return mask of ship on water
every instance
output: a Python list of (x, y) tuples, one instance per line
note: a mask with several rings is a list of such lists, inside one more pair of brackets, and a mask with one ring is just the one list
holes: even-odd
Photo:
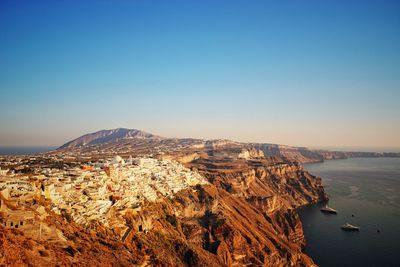
[(341, 226), (342, 231), (343, 230), (348, 231), (359, 231), (360, 229), (360, 227), (355, 226), (348, 223), (347, 223)]
[(319, 210), (321, 210), (321, 212), (332, 214), (337, 214), (337, 210), (336, 210), (332, 208), (327, 205)]

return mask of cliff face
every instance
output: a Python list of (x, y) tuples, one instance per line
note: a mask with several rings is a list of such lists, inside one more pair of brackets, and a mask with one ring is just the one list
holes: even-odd
[(156, 209), (159, 216), (152, 229), (146, 234), (129, 236), (133, 242), (139, 242), (146, 245), (146, 251), (153, 264), (162, 263), (193, 266), (310, 266), (314, 264), (312, 260), (302, 252), (305, 242), (301, 224), (295, 208), (308, 203), (315, 202), (325, 199), (325, 194), (321, 184), (321, 180), (304, 171), (302, 167), (295, 163), (277, 163), (272, 165), (266, 161), (218, 161), (207, 159), (198, 159), (186, 165), (197, 169), (213, 184), (181, 192), (174, 199), (147, 207), (147, 213), (151, 209)]
[(188, 164), (189, 167), (198, 169), (211, 183), (238, 197), (247, 199), (256, 198), (275, 199), (279, 197), (284, 204), (285, 208), (295, 208), (299, 206), (318, 201), (324, 197), (324, 191), (322, 186), (321, 179), (314, 176), (305, 171), (301, 165), (295, 162), (283, 161), (285, 162), (275, 162), (268, 160), (253, 160), (247, 161), (243, 160), (223, 161), (217, 161), (206, 159), (198, 159)]
[(338, 159), (344, 159), (358, 157), (400, 157), (400, 153), (369, 152), (362, 152), (340, 151), (318, 150), (309, 149), (304, 147), (295, 147), (283, 145), (269, 144), (260, 144), (254, 143), (248, 145), (260, 150), (267, 156), (274, 156), (283, 157), (291, 161), (295, 161), (297, 162), (304, 163), (321, 162), (325, 160)]
[(146, 203), (141, 209), (127, 212), (125, 219), (130, 230), (125, 233), (121, 233), (105, 228), (101, 225), (92, 225), (89, 229), (85, 229), (63, 217), (50, 212), (45, 224), (58, 228), (66, 240), (61, 244), (56, 244), (50, 240), (28, 237), (17, 229), (1, 231), (0, 262), (7, 265), (17, 262), (21, 265), (66, 265), (80, 264), (110, 266), (144, 266), (148, 265), (177, 266), (312, 266), (314, 261), (302, 252), (305, 242), (301, 223), (295, 209), (302, 205), (326, 199), (320, 179), (308, 174), (300, 165), (277, 158), (252, 160), (236, 159), (197, 158), (185, 165), (198, 170), (211, 184), (181, 191), (173, 198), (162, 198), (158, 201)]
[[(213, 185), (200, 187), (195, 191), (180, 193), (172, 203), (172, 214), (165, 215), (174, 218), (173, 222), (178, 233), (168, 232), (168, 240), (175, 239), (178, 235), (191, 247), (190, 260), (184, 264), (199, 266), (218, 266), (245, 265), (249, 264), (257, 266), (309, 266), (313, 264), (312, 260), (301, 251), (305, 243), (301, 222), (294, 208), (325, 199), (325, 194), (321, 184), (321, 180), (304, 171), (302, 167), (295, 163), (276, 163), (271, 165), (269, 161), (231, 161), (207, 159), (198, 159), (188, 164), (189, 167), (198, 169)], [(160, 259), (161, 263), (166, 260)]]
[(256, 144), (250, 144), (257, 149), (263, 151), (266, 156), (273, 156), (284, 157), (291, 161), (302, 162), (300, 163), (313, 162), (319, 162), (324, 160), (324, 156), (320, 154), (306, 148), (300, 147), (293, 147), (284, 145), (270, 144), (260, 144), (254, 143)]

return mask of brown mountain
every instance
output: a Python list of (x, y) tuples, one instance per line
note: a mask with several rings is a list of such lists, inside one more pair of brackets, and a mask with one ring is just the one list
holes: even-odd
[(158, 136), (142, 131), (134, 129), (118, 128), (116, 129), (107, 130), (103, 130), (96, 132), (87, 134), (77, 138), (61, 146), (59, 149), (72, 148), (94, 145), (99, 144), (105, 144), (124, 140), (133, 139), (156, 139), (158, 140), (163, 138)]

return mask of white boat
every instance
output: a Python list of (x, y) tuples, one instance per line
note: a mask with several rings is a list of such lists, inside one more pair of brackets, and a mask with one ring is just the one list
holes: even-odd
[(348, 231), (359, 231), (360, 229), (360, 227), (355, 226), (348, 223), (347, 223), (341, 226), (342, 231), (343, 230)]
[(322, 213), (323, 212), (326, 213), (337, 214), (337, 210), (334, 209), (330, 207), (329, 208), (327, 204), (326, 206), (320, 209)]

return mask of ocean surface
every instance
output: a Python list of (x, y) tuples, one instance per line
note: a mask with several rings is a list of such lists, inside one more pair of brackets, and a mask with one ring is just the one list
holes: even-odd
[[(307, 243), (306, 251), (318, 265), (323, 267), (352, 266), (400, 266), (400, 158), (355, 158), (342, 160), (331, 160), (323, 163), (305, 164), (305, 169), (315, 175), (322, 177), (325, 189), (330, 198), (329, 206), (339, 211), (337, 215), (328, 215), (320, 212), (322, 204), (305, 207), (299, 211)], [(340, 229), (340, 226), (347, 222), (362, 228), (359, 232), (346, 232)]]
[(47, 146), (43, 147), (44, 146), (38, 147), (26, 147), (20, 146), (22, 147), (0, 147), (0, 155), (29, 155), (38, 153), (47, 152), (55, 149), (58, 147), (50, 146), (51, 147)]

